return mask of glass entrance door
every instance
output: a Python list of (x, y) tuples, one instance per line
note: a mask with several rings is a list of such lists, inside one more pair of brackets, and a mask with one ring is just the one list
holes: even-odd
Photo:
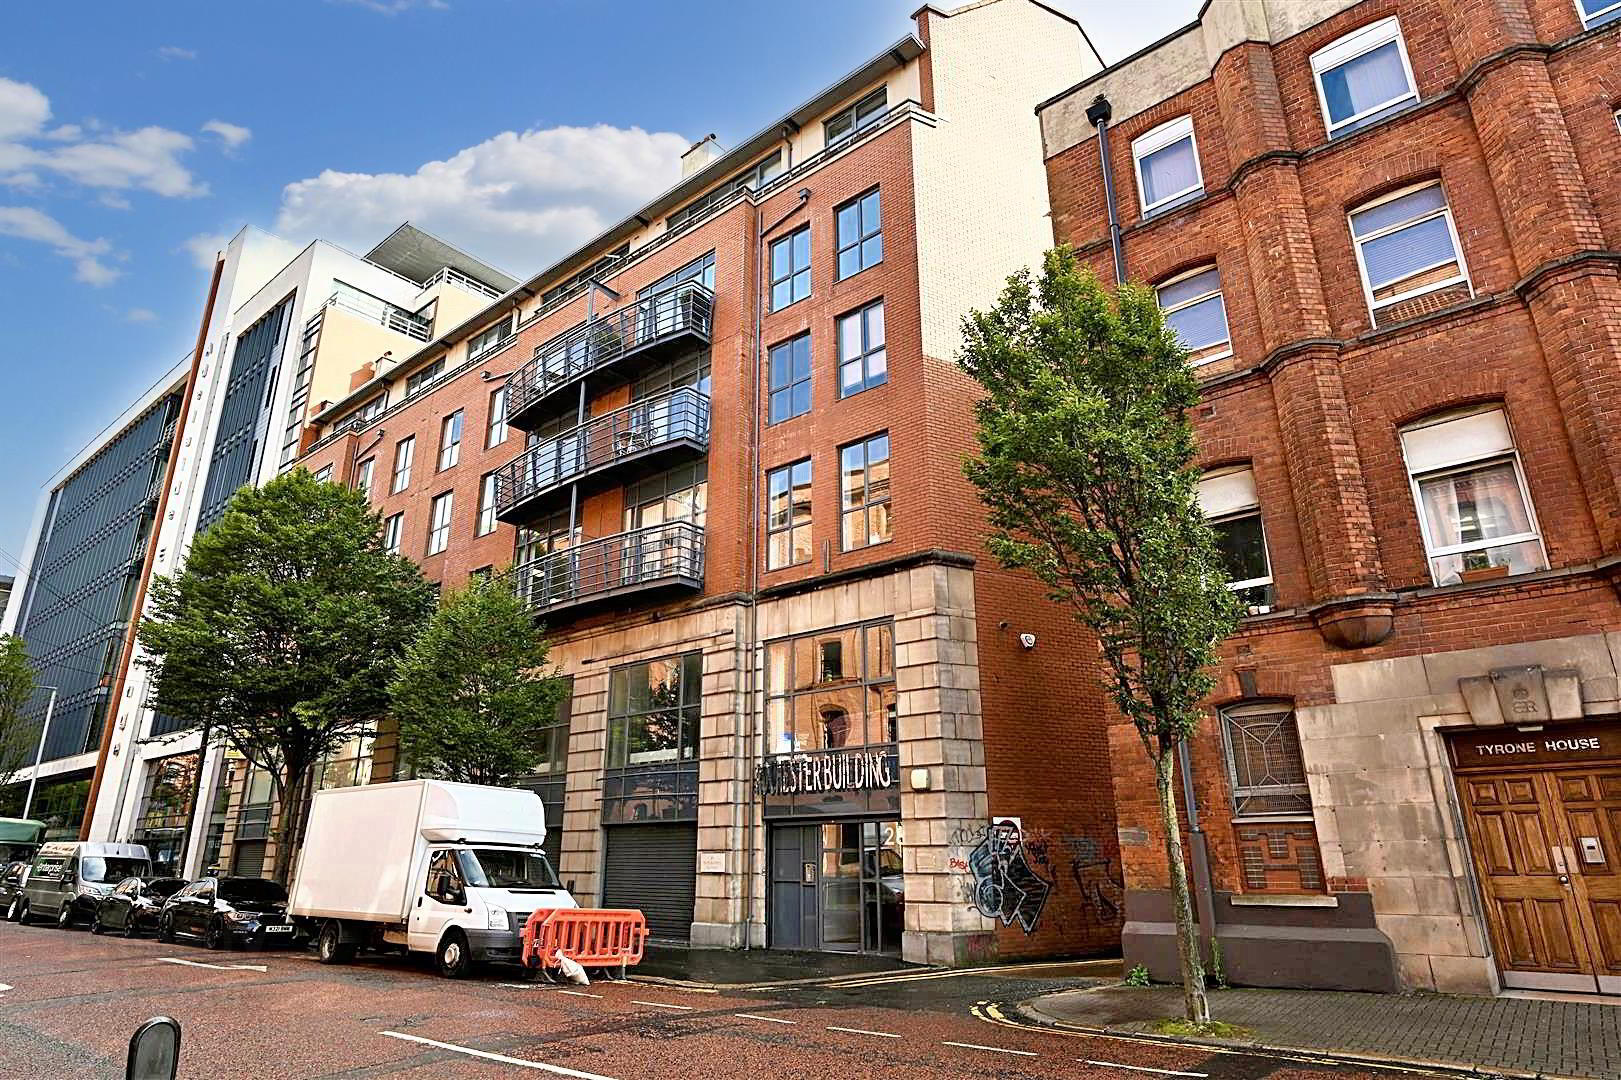
[(903, 826), (897, 819), (809, 825), (786, 825), (773, 828), (771, 935), (772, 947), (814, 949), (833, 952), (899, 954), (904, 923)]

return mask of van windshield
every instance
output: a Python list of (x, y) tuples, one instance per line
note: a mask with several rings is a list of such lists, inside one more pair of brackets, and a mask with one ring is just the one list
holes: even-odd
[(501, 849), (465, 849), (458, 852), (463, 874), (468, 886), (513, 889), (554, 890), (560, 888), (557, 876), (546, 857), (538, 852)]
[(81, 876), (84, 881), (92, 883), (117, 883), (128, 877), (144, 877), (150, 875), (151, 867), (147, 860), (119, 857), (86, 856), (81, 859)]

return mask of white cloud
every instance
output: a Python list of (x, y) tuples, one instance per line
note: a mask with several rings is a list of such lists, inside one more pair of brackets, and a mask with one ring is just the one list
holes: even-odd
[(199, 54), (194, 50), (174, 45), (165, 45), (158, 48), (157, 53), (160, 58), (167, 61), (180, 60), (195, 60)]
[(409, 174), (328, 171), (285, 187), (275, 231), (290, 238), (320, 237), (364, 251), (406, 219), (485, 260), (519, 274), (532, 273), (591, 237), (679, 179), (679, 156), (691, 142), (679, 134), (599, 125), (502, 133), (442, 160), (428, 162)]
[(143, 324), (157, 322), (158, 316), (154, 311), (144, 308), (136, 307), (128, 310), (123, 317), (127, 323)]
[[(0, 185), (38, 187), (51, 175), (102, 191), (144, 190), (168, 197), (196, 197), (207, 193), (207, 185), (197, 180), (181, 159), (196, 146), (192, 137), (154, 124), (131, 131), (105, 130), (93, 120), (80, 124), (64, 124), (45, 130), (51, 114), (48, 98), (34, 86), (0, 77)], [(238, 145), (251, 133), (239, 126), (213, 120), (223, 127), (203, 129), (219, 136), (227, 148)]]
[(375, 12), (393, 16), (413, 9), (436, 10), (449, 10), (450, 4), (445, 0), (335, 0), (335, 1), (365, 8)]
[(245, 143), (252, 137), (252, 132), (249, 128), (222, 120), (215, 119), (206, 122), (201, 127), (200, 131), (219, 137), (227, 150), (233, 150)]
[(103, 286), (113, 283), (122, 272), (107, 265), (102, 259), (112, 254), (110, 242), (101, 238), (91, 241), (74, 236), (56, 219), (33, 207), (0, 207), (0, 234), (38, 242), (49, 246), (59, 255), (75, 262), (75, 277), (80, 281), (95, 286)]
[(203, 233), (192, 236), (182, 244), (180, 250), (189, 253), (196, 265), (205, 270), (213, 271), (218, 253), (228, 246), (232, 234), (222, 233)]

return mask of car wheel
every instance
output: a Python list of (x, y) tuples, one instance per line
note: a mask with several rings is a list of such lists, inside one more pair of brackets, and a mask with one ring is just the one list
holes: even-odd
[(99, 910), (93, 915), (89, 930), (94, 935), (101, 935), (105, 932), (105, 928), (101, 920)]
[(31, 913), (31, 909), (27, 900), (23, 899), (20, 903), (16, 919), (19, 924), (26, 924), (30, 921)]
[(56, 927), (60, 929), (71, 929), (73, 925), (73, 916), (71, 904), (65, 901), (60, 907), (57, 914), (55, 922)]
[(444, 936), (440, 943), (436, 955), (437, 966), (440, 974), (448, 978), (458, 979), (466, 976), (472, 968), (470, 947), (464, 934), (459, 930), (452, 930)]
[(22, 907), (22, 902), (20, 897), (13, 897), (9, 903), (4, 917), (9, 921), (15, 922), (19, 921)]
[(210, 924), (205, 937), (206, 948), (217, 951), (226, 949), (229, 945), (229, 937), (222, 920), (216, 919)]
[(341, 929), (336, 921), (328, 921), (322, 927), (316, 943), (317, 954), (319, 962), (326, 964), (344, 963), (353, 959), (357, 949), (354, 943), (342, 942)]
[(159, 941), (163, 943), (173, 943), (175, 939), (172, 917), (165, 915), (160, 917), (157, 934)]
[(125, 938), (137, 938), (139, 934), (137, 919), (132, 911), (127, 917), (123, 929)]

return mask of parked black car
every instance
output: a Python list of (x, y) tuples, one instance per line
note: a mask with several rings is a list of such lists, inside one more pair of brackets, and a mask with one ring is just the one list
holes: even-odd
[(22, 880), (30, 864), (31, 860), (15, 860), (0, 864), (0, 915), (9, 921), (17, 921), (22, 907)]
[(205, 877), (189, 884), (168, 899), (161, 912), (158, 925), (159, 941), (173, 941), (179, 935), (200, 940), (210, 948), (221, 949), (240, 944), (292, 943), (299, 934), (286, 912), (288, 896), (283, 885), (266, 879), (242, 877)]
[(188, 882), (179, 878), (154, 878), (128, 877), (119, 883), (112, 894), (100, 900), (93, 913), (90, 929), (92, 933), (98, 934), (120, 930), (128, 937), (138, 937), (143, 930), (156, 931), (160, 914), (167, 899), (186, 886)]

